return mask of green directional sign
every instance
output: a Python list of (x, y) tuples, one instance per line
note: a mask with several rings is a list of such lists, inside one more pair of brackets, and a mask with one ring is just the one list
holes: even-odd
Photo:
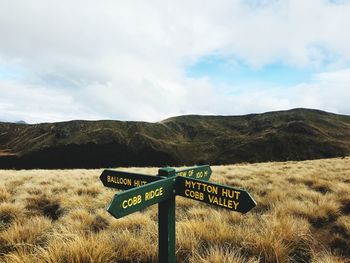
[(125, 192), (116, 193), (112, 201), (106, 210), (115, 217), (120, 218), (127, 215), (140, 210), (157, 203), (167, 200), (174, 195), (175, 177), (171, 177), (169, 178), (165, 178), (158, 181), (154, 182), (135, 188), (124, 191)]
[(176, 171), (176, 175), (178, 175), (184, 177), (188, 177), (205, 181), (208, 181), (212, 173), (212, 171), (209, 165), (202, 165), (204, 166), (199, 166), (185, 169), (179, 170)]
[(158, 227), (159, 231), (158, 248), (158, 252), (159, 262), (166, 263), (175, 263), (175, 196), (178, 195), (210, 204), (216, 206), (243, 213), (246, 213), (256, 206), (256, 202), (246, 190), (207, 182), (211, 175), (212, 171), (209, 165), (205, 165), (179, 170), (172, 168), (161, 168), (158, 172), (158, 176), (154, 176), (110, 170), (104, 170), (100, 177), (104, 186), (119, 189), (126, 190), (116, 194), (106, 210), (117, 219), (152, 205), (158, 203)]
[(221, 185), (212, 183), (204, 182), (200, 180), (178, 176), (176, 179), (176, 195), (178, 195), (192, 199), (216, 206), (243, 213), (247, 212), (256, 206), (256, 202), (246, 190)]
[(144, 185), (162, 179), (162, 177), (132, 173), (122, 171), (104, 170), (100, 176), (100, 179), (104, 186), (106, 187), (125, 190)]

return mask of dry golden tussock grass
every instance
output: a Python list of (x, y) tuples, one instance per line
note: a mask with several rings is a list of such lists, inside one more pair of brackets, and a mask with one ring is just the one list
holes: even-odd
[[(231, 165), (223, 166), (214, 166), (211, 181), (247, 189), (259, 204), (251, 211), (244, 215), (232, 212), (180, 197), (176, 198), (176, 248), (177, 262), (200, 263), (219, 263), (302, 262), (327, 263), (350, 262), (350, 158), (341, 158), (311, 161)], [(105, 208), (112, 198), (115, 191), (103, 187), (99, 180), (101, 169), (94, 170), (32, 170), (20, 171), (4, 170), (0, 171), (0, 262), (37, 262), (57, 263), (78, 262), (157, 262), (157, 205), (117, 220), (106, 212)], [(157, 168), (124, 168), (124, 170), (150, 174), (157, 174)]]

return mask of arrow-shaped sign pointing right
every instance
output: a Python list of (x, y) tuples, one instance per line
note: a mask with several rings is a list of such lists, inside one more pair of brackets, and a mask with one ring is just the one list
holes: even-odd
[(244, 189), (230, 187), (212, 183), (206, 182), (200, 180), (178, 176), (176, 179), (176, 194), (181, 196), (206, 203), (242, 213), (246, 213), (256, 206), (256, 203), (252, 196)]

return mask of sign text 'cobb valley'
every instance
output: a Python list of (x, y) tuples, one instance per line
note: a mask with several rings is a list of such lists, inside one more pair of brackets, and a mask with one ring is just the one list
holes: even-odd
[(206, 182), (190, 178), (178, 177), (176, 179), (176, 194), (185, 197), (202, 202), (235, 211), (243, 213), (247, 212), (256, 206), (256, 202), (250, 195), (248, 192), (242, 189)]

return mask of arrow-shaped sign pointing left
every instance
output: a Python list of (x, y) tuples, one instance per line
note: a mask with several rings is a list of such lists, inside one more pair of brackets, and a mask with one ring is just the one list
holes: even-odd
[(146, 175), (142, 174), (132, 173), (122, 171), (104, 170), (100, 176), (100, 179), (104, 186), (107, 187), (111, 188), (124, 190), (129, 189), (140, 186), (163, 179), (163, 177), (157, 176)]

